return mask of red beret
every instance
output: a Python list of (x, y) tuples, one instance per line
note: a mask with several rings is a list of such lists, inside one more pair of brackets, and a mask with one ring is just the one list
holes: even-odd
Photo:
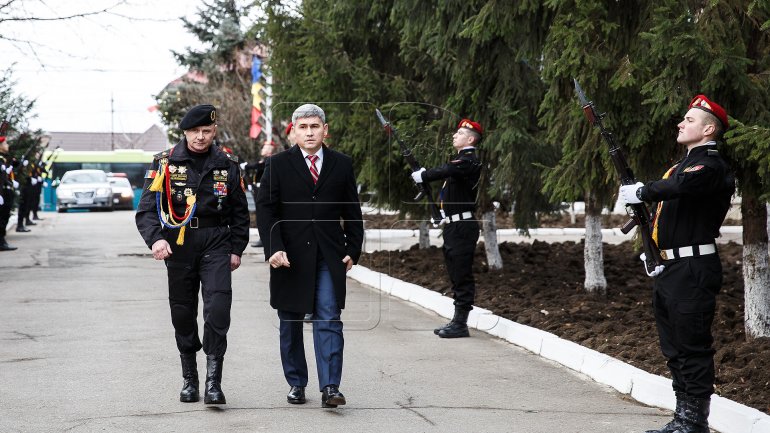
[(0, 136), (0, 143), (1, 143), (5, 142), (6, 138), (5, 136)]
[(717, 117), (722, 124), (725, 130), (729, 128), (729, 123), (727, 114), (723, 107), (710, 100), (704, 95), (701, 94), (694, 97), (688, 107), (688, 109), (693, 108), (697, 108), (705, 111)]
[(290, 134), (293, 127), (293, 123), (291, 122), (289, 122), (285, 130), (285, 134), (288, 136)]
[(459, 122), (458, 126), (458, 130), (460, 128), (465, 128), (470, 129), (477, 133), (481, 135), (483, 135), (483, 129), (479, 123), (472, 121), (468, 119), (463, 119)]

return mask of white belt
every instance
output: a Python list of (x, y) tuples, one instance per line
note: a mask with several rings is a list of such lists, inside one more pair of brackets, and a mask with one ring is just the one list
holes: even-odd
[(468, 220), (473, 218), (473, 215), (471, 211), (468, 211), (458, 214), (451, 215), (444, 218), (443, 223), (447, 223), (446, 224), (463, 220)]
[(665, 260), (669, 260), (679, 258), (708, 255), (716, 253), (716, 244), (706, 244), (704, 245), (697, 245), (671, 249), (661, 250), (661, 257)]

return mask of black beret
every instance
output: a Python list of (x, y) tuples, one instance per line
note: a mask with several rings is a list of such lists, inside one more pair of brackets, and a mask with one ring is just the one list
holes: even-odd
[(182, 130), (187, 130), (195, 127), (213, 125), (216, 121), (217, 114), (216, 109), (213, 105), (205, 104), (203, 105), (198, 105), (191, 108), (182, 119), (179, 124), (179, 128)]

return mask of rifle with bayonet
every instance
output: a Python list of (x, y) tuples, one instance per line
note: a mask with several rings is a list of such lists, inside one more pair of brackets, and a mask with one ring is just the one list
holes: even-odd
[[(422, 167), (417, 161), (409, 148), (399, 136), (397, 131), (390, 122), (385, 119), (379, 109), (375, 109), (377, 118), (389, 136), (394, 138), (399, 144), (403, 156), (413, 172), (420, 170)], [(426, 181), (421, 183), (416, 183), (419, 192), (414, 199), (415, 202), (420, 201), (423, 197), (427, 198), (428, 205), (431, 213), (431, 222), (434, 226), (438, 226), (443, 219), (441, 212), (434, 200), (432, 190), (430, 186)]]
[[(638, 228), (644, 251), (643, 261), (646, 273), (651, 276), (657, 276), (662, 269), (662, 259), (659, 251), (652, 238), (651, 215), (645, 203), (641, 202), (636, 204), (627, 204), (626, 209), (631, 219), (621, 227), (621, 231), (625, 234), (629, 233), (634, 227)], [(577, 94), (585, 116), (591, 125), (599, 128), (602, 137), (609, 146), (609, 152), (610, 158), (619, 176), (622, 185), (632, 185), (637, 182), (631, 169), (628, 164), (620, 147), (616, 142), (612, 133), (604, 127), (602, 120), (607, 113), (599, 114), (593, 102), (588, 100), (578, 82), (574, 79), (575, 90)]]

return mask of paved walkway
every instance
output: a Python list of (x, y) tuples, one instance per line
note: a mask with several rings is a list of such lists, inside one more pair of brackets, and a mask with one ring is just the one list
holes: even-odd
[(276, 313), (268, 306), (268, 271), (260, 252), (249, 246), (241, 267), (234, 275), (234, 304), (222, 385), (229, 403), (221, 409), (206, 407), (203, 403), (185, 404), (177, 400), (182, 379), (169, 316), (164, 265), (153, 260), (135, 229), (132, 212), (44, 214), (45, 220), (27, 234), (9, 233), (9, 241), (20, 249), (0, 256), (0, 400), (0, 432), (178, 432), (227, 431), (303, 432), (548, 432), (637, 433), (665, 423), (669, 415), (658, 409), (645, 407), (603, 385), (509, 343), (474, 330), (470, 339), (441, 340), (430, 331), (445, 320), (437, 315), (348, 280), (349, 304), (343, 315), (346, 330), (345, 367), (341, 388), (350, 403), (337, 409), (320, 409), (320, 393), (316, 392), (312, 340), (309, 325), (305, 335), (311, 379), (306, 406), (287, 405), (285, 395), (288, 390), (280, 369)]

